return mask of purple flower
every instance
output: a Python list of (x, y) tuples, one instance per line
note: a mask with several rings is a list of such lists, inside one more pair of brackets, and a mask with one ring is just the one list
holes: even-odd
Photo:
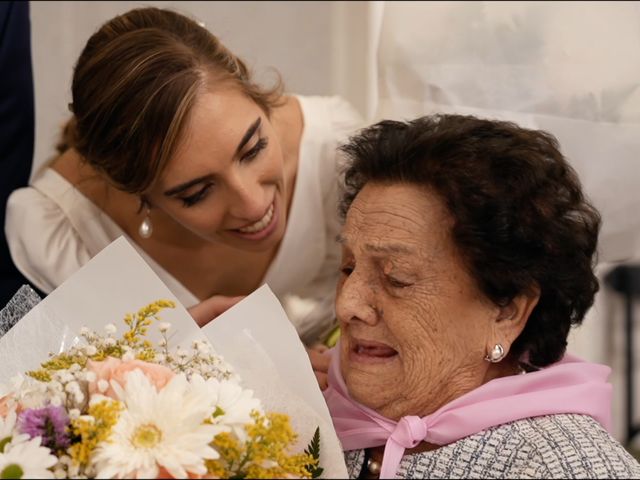
[(17, 425), (22, 433), (27, 434), (32, 438), (39, 436), (42, 437), (42, 445), (49, 448), (53, 451), (69, 447), (70, 442), (67, 430), (69, 423), (69, 418), (66, 411), (63, 407), (48, 406), (40, 409), (28, 409), (19, 414)]

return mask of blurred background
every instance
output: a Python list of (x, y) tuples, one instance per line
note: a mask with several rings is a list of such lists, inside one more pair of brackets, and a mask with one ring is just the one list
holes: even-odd
[[(545, 129), (557, 136), (564, 152), (579, 173), (589, 197), (600, 210), (604, 218), (598, 267), (602, 288), (582, 327), (571, 333), (569, 351), (588, 359), (613, 367), (615, 437), (623, 441), (629, 440), (628, 426), (639, 420), (627, 417), (627, 362), (638, 341), (630, 330), (631, 315), (640, 320), (640, 307), (628, 302), (633, 296), (635, 270), (614, 271), (615, 267), (640, 265), (640, 50), (640, 2), (388, 2), (376, 1), (234, 2), (31, 1), (32, 46), (36, 121), (34, 171), (53, 154), (60, 127), (67, 118), (73, 66), (88, 37), (105, 21), (117, 14), (145, 4), (169, 7), (200, 20), (255, 71), (258, 79), (267, 83), (273, 79), (273, 67), (280, 73), (289, 92), (316, 95), (342, 95), (370, 122), (383, 118), (406, 119), (436, 111), (457, 112), (514, 120), (525, 126)], [(640, 410), (637, 396), (630, 401)], [(631, 363), (637, 372), (636, 358)]]

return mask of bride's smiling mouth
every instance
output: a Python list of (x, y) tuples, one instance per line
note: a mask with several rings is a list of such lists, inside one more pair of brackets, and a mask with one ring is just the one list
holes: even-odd
[(238, 237), (248, 240), (257, 241), (262, 240), (270, 236), (275, 231), (279, 215), (279, 214), (275, 199), (269, 207), (263, 217), (252, 223), (237, 229), (228, 230), (233, 234)]

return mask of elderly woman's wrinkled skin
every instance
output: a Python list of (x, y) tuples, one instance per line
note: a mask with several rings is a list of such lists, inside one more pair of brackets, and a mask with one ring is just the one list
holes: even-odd
[(341, 325), (341, 370), (351, 397), (388, 418), (397, 419), (405, 415), (427, 415), (446, 403), (498, 376), (517, 373), (517, 362), (508, 358), (497, 365), (484, 361), (484, 356), (499, 342), (507, 351), (522, 330), (538, 298), (518, 297), (506, 307), (498, 307), (483, 296), (465, 266), (451, 238), (452, 218), (439, 196), (429, 190), (410, 184), (381, 184), (369, 183), (359, 193), (348, 211), (342, 237), (343, 249), (342, 275), (337, 288), (336, 312)]

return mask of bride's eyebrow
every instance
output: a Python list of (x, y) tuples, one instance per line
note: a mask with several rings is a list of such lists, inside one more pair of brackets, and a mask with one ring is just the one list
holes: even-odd
[(253, 136), (260, 126), (261, 124), (261, 117), (258, 117), (249, 127), (242, 138), (236, 150), (236, 156)]

